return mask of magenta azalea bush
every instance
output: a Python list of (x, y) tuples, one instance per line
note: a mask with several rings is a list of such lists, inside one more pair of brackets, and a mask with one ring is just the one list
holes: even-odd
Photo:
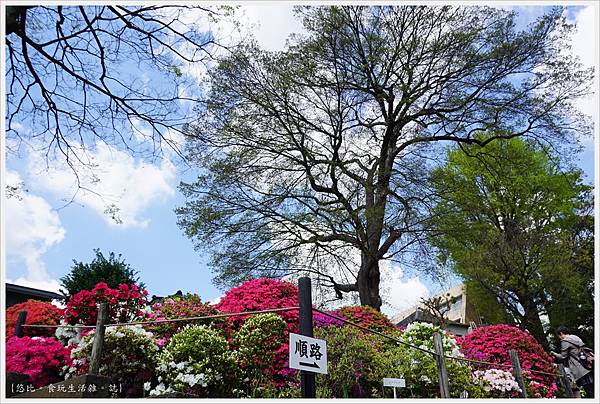
[[(247, 280), (241, 285), (228, 291), (216, 306), (217, 310), (229, 313), (234, 313), (246, 311), (257, 311), (275, 308), (298, 307), (298, 291), (296, 285), (286, 281), (262, 278)], [(286, 384), (296, 372), (288, 367), (288, 353), (289, 349), (288, 338), (289, 332), (298, 333), (298, 310), (292, 310), (275, 313), (285, 321), (286, 325), (283, 335), (284, 342), (276, 352), (272, 365), (267, 371), (276, 385)], [(249, 315), (231, 318), (235, 329), (241, 329)]]
[(42, 387), (55, 382), (62, 380), (61, 373), (63, 367), (71, 365), (70, 353), (70, 349), (64, 347), (56, 339), (44, 337), (24, 337), (20, 338), (13, 336), (6, 341), (6, 371), (25, 374), (29, 376), (29, 382), (36, 388)]
[(346, 306), (336, 311), (349, 321), (373, 330), (381, 332), (391, 332), (396, 330), (396, 329), (389, 319), (382, 313), (369, 306)]
[(154, 334), (160, 347), (166, 345), (171, 337), (185, 326), (191, 324), (203, 324), (210, 325), (214, 328), (222, 331), (225, 336), (229, 336), (231, 332), (231, 321), (227, 318), (221, 318), (205, 319), (181, 322), (159, 322), (162, 320), (195, 317), (204, 317), (219, 314), (217, 310), (208, 303), (202, 301), (197, 294), (187, 294), (181, 297), (168, 298), (161, 302), (156, 303), (151, 306), (151, 310), (145, 314), (145, 321), (159, 321), (155, 324), (147, 325), (146, 329)]
[(145, 306), (148, 292), (144, 289), (139, 289), (137, 285), (120, 284), (116, 289), (111, 288), (104, 282), (100, 282), (91, 290), (83, 290), (72, 296), (67, 303), (65, 311), (65, 319), (68, 324), (76, 324), (95, 325), (98, 313), (97, 303), (108, 303), (108, 312), (109, 322), (127, 322), (139, 317), (143, 314), (141, 308)]
[(540, 371), (548, 373), (555, 373), (556, 371), (551, 357), (535, 339), (532, 335), (515, 327), (504, 324), (500, 324), (476, 328), (473, 332), (457, 340), (463, 353), (467, 358), (502, 364), (504, 370), (510, 369), (510, 359), (507, 351), (513, 349), (517, 351), (521, 366), (530, 386), (532, 396), (547, 397), (554, 397), (557, 390), (554, 376), (537, 373), (530, 371)]
[[(342, 321), (322, 313), (314, 312), (313, 315), (313, 326), (316, 328), (322, 328), (331, 326), (340, 327), (344, 326), (345, 323)], [(325, 312), (333, 315), (340, 318), (345, 318), (336, 311), (325, 311)]]

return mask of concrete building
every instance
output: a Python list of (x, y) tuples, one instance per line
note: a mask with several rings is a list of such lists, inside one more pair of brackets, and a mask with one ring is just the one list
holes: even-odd
[[(467, 299), (466, 289), (464, 285), (460, 284), (434, 297), (447, 297), (455, 299), (449, 309), (445, 313), (445, 318), (448, 320), (446, 330), (456, 335), (462, 335), (466, 334), (471, 323), (478, 323), (473, 308), (469, 303)], [(413, 322), (433, 322), (433, 317), (421, 302), (420, 303), (392, 317), (391, 320), (396, 325), (406, 326)]]

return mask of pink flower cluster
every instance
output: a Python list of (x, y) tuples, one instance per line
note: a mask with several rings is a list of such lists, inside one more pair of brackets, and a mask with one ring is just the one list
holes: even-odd
[(522, 369), (529, 380), (543, 385), (550, 389), (555, 380), (553, 376), (532, 372), (530, 370), (554, 373), (555, 369), (552, 358), (548, 355), (532, 335), (515, 327), (504, 324), (500, 324), (476, 328), (473, 332), (457, 340), (464, 355), (468, 358), (507, 365), (502, 369), (508, 370), (510, 366), (509, 350), (513, 349), (517, 351)]
[(38, 337), (24, 337), (20, 338), (13, 336), (6, 341), (6, 371), (11, 372), (27, 374), (29, 377), (29, 382), (37, 388), (62, 380), (60, 373), (62, 366), (71, 364), (70, 353), (70, 348), (65, 348), (56, 340), (52, 338)]
[(345, 306), (338, 310), (338, 313), (349, 321), (373, 330), (381, 332), (390, 331), (395, 329), (394, 325), (391, 322), (385, 315), (369, 306)]
[[(294, 307), (298, 306), (297, 287), (292, 283), (280, 280), (259, 278), (248, 280), (238, 287), (230, 289), (216, 306), (217, 310), (229, 313), (234, 313), (246, 311), (256, 311), (274, 308)], [(287, 327), (284, 338), (284, 344), (276, 351), (273, 366), (268, 371), (276, 385), (286, 383), (295, 372), (287, 367), (289, 346), (288, 337), (289, 332), (298, 333), (298, 310), (276, 312), (286, 323)], [(235, 329), (240, 329), (248, 315), (231, 318)]]
[[(168, 319), (211, 316), (219, 313), (214, 307), (207, 303), (201, 301), (200, 297), (196, 294), (189, 294), (181, 297), (168, 298), (161, 302), (153, 304), (150, 312), (145, 314), (145, 320), (154, 320), (158, 321)], [(157, 343), (161, 346), (165, 346), (171, 336), (187, 324), (201, 324), (212, 325), (214, 328), (222, 330), (225, 336), (229, 336), (231, 332), (231, 323), (228, 318), (217, 318), (213, 319), (208, 319), (183, 322), (167, 322), (146, 326), (147, 330), (155, 334), (158, 338)]]
[(141, 309), (145, 304), (145, 297), (149, 293), (144, 289), (140, 289), (134, 284), (129, 285), (125, 284), (120, 284), (117, 289), (112, 289), (104, 282), (100, 282), (91, 290), (83, 290), (74, 295), (69, 299), (65, 312), (65, 320), (70, 324), (83, 323), (81, 324), (92, 325), (96, 323), (98, 311), (97, 306), (98, 303), (108, 303), (109, 321), (127, 321), (134, 317), (142, 314)]
[[(341, 327), (345, 324), (344, 322), (335, 318), (329, 316), (325, 314), (314, 312), (313, 315), (313, 324), (315, 328), (321, 328), (330, 326)], [(325, 311), (337, 317), (344, 318), (343, 316), (336, 311)]]

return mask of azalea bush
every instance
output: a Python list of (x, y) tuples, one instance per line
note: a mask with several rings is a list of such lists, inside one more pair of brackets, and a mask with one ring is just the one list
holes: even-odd
[[(27, 314), (25, 322), (26, 325), (57, 325), (60, 319), (63, 314), (63, 310), (50, 303), (31, 299), (25, 302), (14, 305), (10, 307), (6, 310), (5, 324), (6, 328), (6, 337), (8, 338), (14, 335), (16, 325), (18, 317), (20, 311), (25, 310)], [(55, 331), (53, 328), (39, 327), (23, 327), (24, 336), (52, 336)]]
[(192, 325), (186, 327), (181, 331), (173, 336), (162, 352), (158, 355), (157, 362), (158, 385), (149, 392), (151, 396), (174, 392), (186, 393), (198, 396), (215, 398), (232, 397), (237, 394), (241, 376), (241, 371), (236, 361), (236, 355), (229, 348), (228, 342), (216, 329), (203, 325)]
[(64, 366), (69, 366), (71, 362), (69, 349), (64, 347), (56, 339), (45, 337), (24, 337), (20, 338), (13, 336), (6, 341), (6, 372), (24, 373), (29, 376), (29, 382), (36, 388), (42, 387), (55, 382), (62, 380), (61, 371)]
[[(246, 311), (257, 311), (275, 308), (298, 307), (298, 301), (297, 297), (298, 291), (297, 287), (292, 283), (280, 280), (260, 278), (246, 281), (238, 287), (233, 288), (224, 295), (216, 306), (217, 310), (229, 313), (234, 313)], [(268, 371), (275, 385), (282, 387), (292, 380), (296, 372), (288, 367), (288, 338), (289, 332), (298, 333), (298, 310), (292, 310), (274, 313), (285, 321), (286, 327), (283, 334), (284, 342), (276, 352), (272, 365)], [(232, 318), (234, 329), (239, 329), (249, 316), (245, 315)]]
[(60, 320), (60, 326), (56, 328), (54, 336), (63, 346), (68, 347), (66, 346), (77, 345), (81, 341), (82, 337), (88, 334), (92, 330), (89, 328), (81, 328), (72, 326), (67, 323), (65, 319)]
[(499, 369), (490, 369), (486, 370), (478, 370), (473, 373), (474, 381), (482, 386), (485, 392), (487, 397), (500, 398), (513, 398), (518, 397), (521, 390), (514, 376), (510, 372)]
[[(157, 362), (158, 347), (153, 340), (153, 334), (145, 330), (140, 326), (119, 326), (117, 327), (107, 327), (105, 333), (103, 351), (100, 363), (100, 374), (109, 376), (122, 385), (124, 389), (122, 395), (129, 397), (141, 397), (143, 393), (143, 383), (153, 378)], [(95, 333), (95, 329), (81, 340), (79, 344), (71, 350), (72, 364), (66, 372), (66, 378), (87, 373), (89, 369), (89, 365)]]
[(504, 324), (500, 324), (475, 328), (471, 333), (459, 339), (458, 342), (466, 358), (498, 363), (507, 371), (511, 366), (508, 350), (514, 349), (518, 354), (521, 367), (528, 383), (535, 382), (531, 387), (533, 396), (539, 395), (543, 397), (553, 397), (556, 391), (555, 377), (530, 371), (542, 371), (548, 373), (556, 373), (552, 358), (535, 339), (532, 335), (518, 328)]
[(327, 345), (328, 367), (328, 375), (317, 374), (317, 383), (319, 396), (323, 398), (354, 398), (377, 397), (381, 394), (382, 377), (389, 377), (389, 365), (383, 352), (382, 342), (377, 338), (351, 326), (338, 327), (332, 326), (315, 330), (315, 337), (326, 340)]
[(341, 308), (337, 311), (340, 315), (349, 321), (376, 331), (383, 332), (390, 332), (396, 329), (388, 318), (382, 313), (369, 306), (346, 306)]
[[(387, 350), (387, 355), (392, 363), (394, 375), (403, 375), (406, 381), (407, 388), (399, 390), (399, 394), (405, 396), (429, 398), (439, 397), (438, 369), (434, 355), (428, 352), (434, 352), (433, 334), (438, 333), (442, 334), (442, 344), (445, 355), (457, 358), (464, 358), (455, 338), (443, 331), (440, 327), (427, 323), (411, 323), (401, 334), (399, 338), (403, 343)], [(451, 397), (458, 398), (463, 391), (467, 391), (470, 397), (481, 397), (484, 389), (478, 384), (472, 382), (472, 369), (465, 361), (446, 359), (446, 366), (448, 375), (450, 392)], [(421, 350), (412, 348), (406, 344), (420, 348)]]
[[(313, 324), (315, 328), (322, 328), (331, 326), (342, 327), (345, 323), (342, 321), (330, 316), (317, 312), (313, 312)], [(333, 315), (340, 318), (345, 318), (341, 314), (336, 311), (325, 311), (325, 312)]]
[(244, 382), (247, 387), (248, 397), (265, 397), (271, 395), (271, 379), (269, 375), (275, 354), (285, 341), (284, 334), (286, 327), (285, 322), (278, 316), (273, 313), (252, 315), (240, 329), (233, 339), (233, 345), (236, 349), (236, 360), (245, 374)]
[(145, 289), (140, 289), (134, 284), (129, 285), (125, 284), (121, 284), (115, 289), (109, 288), (105, 282), (100, 282), (91, 290), (83, 290), (72, 296), (67, 303), (65, 311), (65, 319), (68, 324), (74, 324), (95, 325), (98, 313), (97, 303), (108, 303), (108, 322), (127, 322), (139, 317), (143, 314), (142, 309), (146, 304), (146, 297), (148, 293)]
[[(145, 313), (145, 320), (156, 320), (156, 321), (189, 317), (201, 317), (219, 314), (219, 311), (209, 304), (201, 301), (200, 297), (196, 294), (187, 294), (181, 297), (176, 297), (168, 298), (151, 306), (151, 310)], [(211, 319), (206, 319), (189, 321), (157, 323), (145, 327), (157, 337), (158, 344), (162, 346), (168, 342), (169, 338), (180, 330), (186, 325), (193, 324), (202, 324), (211, 325), (216, 329), (220, 329), (228, 336), (231, 332), (231, 323), (228, 318), (215, 318)]]

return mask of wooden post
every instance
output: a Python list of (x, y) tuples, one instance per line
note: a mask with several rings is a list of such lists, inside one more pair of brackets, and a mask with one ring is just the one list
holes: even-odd
[(99, 371), (104, 342), (105, 324), (107, 320), (108, 313), (107, 312), (107, 303), (100, 303), (99, 305), (96, 328), (93, 343), (89, 369), (88, 373), (92, 375), (99, 375)]
[(434, 343), (434, 347), (436, 354), (435, 356), (437, 364), (438, 370), (438, 376), (440, 391), (440, 398), (450, 398), (450, 393), (449, 389), (448, 376), (445, 363), (444, 352), (443, 348), (442, 337), (440, 333), (435, 333), (433, 336)]
[(568, 398), (574, 398), (575, 396), (573, 390), (572, 391), (571, 381), (566, 372), (563, 364), (558, 364), (558, 368), (560, 375), (560, 379), (565, 389)]
[(27, 311), (25, 310), (24, 310), (19, 311), (19, 312), (15, 328), (15, 336), (19, 337), (19, 338), (24, 336), (24, 333), (23, 326), (25, 323), (27, 315)]
[(512, 349), (508, 351), (513, 370), (513, 374), (521, 390), (520, 396), (523, 398), (527, 398), (527, 394), (526, 387), (523, 376), (518, 355), (516, 351)]
[[(311, 280), (307, 277), (300, 277), (298, 285), (299, 317), (299, 334), (313, 338), (312, 305)], [(301, 394), (302, 398), (316, 398), (316, 385), (315, 374), (311, 372), (301, 371)]]

